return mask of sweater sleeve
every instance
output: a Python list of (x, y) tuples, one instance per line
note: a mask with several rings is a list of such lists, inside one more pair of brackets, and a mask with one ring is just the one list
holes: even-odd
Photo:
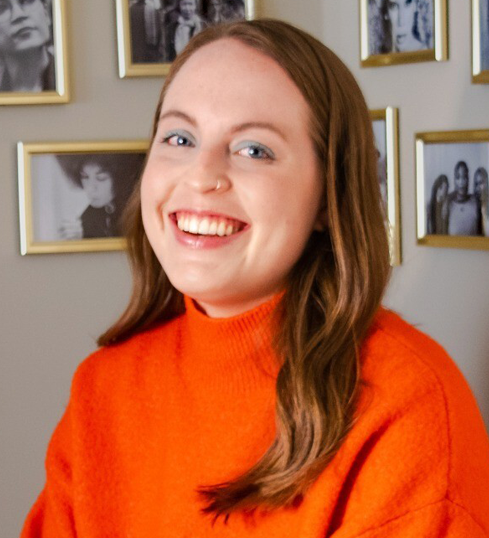
[(72, 473), (71, 456), (71, 435), (70, 404), (54, 432), (49, 445), (46, 458), (46, 485), (28, 515), (21, 534), (21, 538), (72, 538), (76, 537), (73, 513)]
[(430, 538), (489, 538), (481, 527), (464, 508), (457, 505), (446, 499), (409, 512), (376, 527), (357, 534), (344, 533), (341, 529), (334, 533), (330, 538), (419, 538), (423, 537)]

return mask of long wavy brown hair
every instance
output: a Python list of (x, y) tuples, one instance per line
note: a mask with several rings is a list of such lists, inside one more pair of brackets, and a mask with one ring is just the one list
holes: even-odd
[[(281, 319), (277, 336), (277, 352), (282, 364), (276, 383), (276, 438), (262, 458), (248, 471), (226, 483), (204, 486), (200, 489), (204, 512), (226, 519), (235, 510), (272, 509), (298, 503), (310, 486), (333, 458), (354, 423), (356, 403), (360, 385), (359, 349), (380, 303), (389, 275), (388, 243), (381, 209), (375, 148), (369, 111), (354, 77), (333, 52), (310, 35), (284, 22), (263, 19), (212, 27), (197, 35), (176, 59), (164, 84), (155, 115), (153, 139), (167, 89), (188, 58), (203, 46), (220, 39), (229, 38), (237, 40), (277, 61), (299, 88), (310, 107), (310, 129), (324, 184), (324, 210), (327, 216), (327, 229), (323, 232), (313, 232), (303, 253), (288, 277), (287, 287), (278, 309)], [(139, 188), (129, 203), (127, 215), (128, 252), (133, 272), (133, 291), (128, 307), (121, 317), (99, 340), (100, 345), (110, 345), (175, 317), (184, 311), (182, 294), (171, 285), (151, 248), (142, 224)]]

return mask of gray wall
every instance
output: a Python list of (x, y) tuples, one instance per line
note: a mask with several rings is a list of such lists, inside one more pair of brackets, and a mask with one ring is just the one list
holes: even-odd
[[(78, 363), (95, 348), (94, 338), (118, 316), (128, 297), (130, 280), (123, 253), (73, 254), (20, 257), (19, 248), (15, 146), (16, 141), (58, 141), (146, 137), (162, 80), (154, 79), (118, 79), (116, 67), (115, 3), (96, 0), (71, 1), (69, 11), (73, 99), (70, 105), (0, 107), (0, 203), (0, 274), (1, 333), (0, 344), (0, 435), (0, 538), (17, 536), (26, 514), (45, 481), (43, 463), (47, 442), (66, 404), (71, 378)], [(485, 316), (489, 310), (489, 287), (484, 286), (488, 254), (484, 252), (419, 247), (415, 244), (414, 135), (416, 131), (489, 128), (489, 87), (470, 84), (470, 2), (450, 2), (450, 61), (371, 69), (359, 69), (358, 0), (264, 0), (263, 14), (294, 22), (324, 41), (347, 63), (361, 83), (371, 108), (400, 107), (403, 266), (395, 270), (386, 303), (441, 342), (455, 359), (471, 385), (486, 421), (489, 425), (489, 333)]]

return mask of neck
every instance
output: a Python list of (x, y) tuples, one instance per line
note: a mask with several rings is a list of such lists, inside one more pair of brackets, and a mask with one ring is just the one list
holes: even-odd
[(280, 301), (280, 295), (276, 295), (266, 302), (251, 310), (236, 316), (224, 319), (211, 318), (201, 311), (192, 299), (185, 297), (186, 313), (182, 321), (182, 330), (185, 335), (180, 344), (184, 357), (188, 358), (189, 362), (182, 362), (182, 371), (192, 371), (192, 377), (200, 387), (204, 386), (208, 387), (207, 396), (215, 391), (220, 392), (224, 390), (249, 390), (263, 384), (273, 383), (280, 367), (280, 360), (273, 351), (273, 343), (277, 333), (280, 313), (277, 309)]
[[(228, 300), (212, 301), (200, 300), (194, 297), (194, 301), (200, 310), (206, 315), (211, 318), (228, 318), (240, 315), (252, 310), (261, 305), (267, 302), (278, 293), (273, 291), (273, 293), (261, 295), (257, 298), (250, 299), (240, 298), (233, 298)], [(280, 297), (283, 293), (279, 293)]]
[(19, 53), (4, 56), (5, 68), (8, 73), (15, 91), (42, 91), (42, 76), (49, 62), (49, 57), (45, 46), (40, 47)]
[(457, 192), (456, 196), (456, 200), (459, 202), (465, 202), (469, 197), (470, 196), (466, 193), (461, 193)]

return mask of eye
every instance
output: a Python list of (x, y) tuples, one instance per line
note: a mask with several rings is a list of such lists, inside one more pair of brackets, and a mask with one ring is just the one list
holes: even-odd
[(259, 143), (251, 141), (243, 141), (237, 146), (235, 150), (236, 154), (241, 156), (250, 158), (254, 160), (263, 160), (270, 161), (275, 160), (275, 155), (273, 151), (269, 148)]
[(173, 131), (166, 134), (162, 140), (162, 143), (166, 144), (170, 146), (179, 147), (192, 147), (196, 144), (193, 138), (188, 132)]

